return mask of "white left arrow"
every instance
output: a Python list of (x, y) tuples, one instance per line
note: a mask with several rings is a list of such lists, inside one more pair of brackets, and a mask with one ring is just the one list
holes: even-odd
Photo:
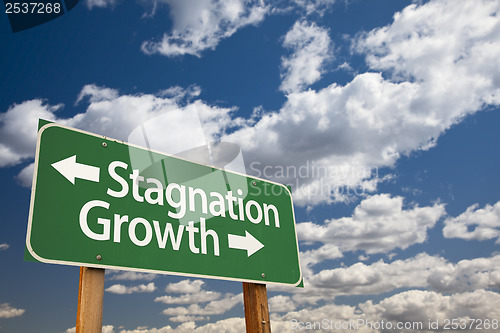
[(229, 248), (240, 249), (247, 251), (247, 256), (250, 257), (250, 256), (265, 246), (247, 231), (245, 231), (245, 236), (240, 236), (236, 235), (228, 234), (228, 238)]
[(76, 155), (74, 155), (52, 164), (51, 164), (56, 170), (73, 184), (75, 184), (75, 179), (78, 178), (95, 182), (99, 182), (99, 177), (100, 171), (99, 167), (96, 167), (84, 164), (78, 163), (76, 160)]

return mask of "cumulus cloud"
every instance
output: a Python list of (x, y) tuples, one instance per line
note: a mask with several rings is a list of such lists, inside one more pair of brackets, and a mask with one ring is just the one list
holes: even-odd
[(330, 51), (331, 45), (331, 40), (326, 29), (319, 27), (315, 24), (304, 21), (298, 21), (284, 37), (283, 46), (292, 50), (294, 52), (288, 57), (282, 57), (282, 63), (283, 71), (280, 89), (287, 93), (300, 91), (321, 78), (323, 68), (327, 60), (331, 60), (332, 56)]
[[(400, 156), (435, 145), (437, 138), (467, 115), (483, 109), (487, 105), (498, 105), (500, 101), (500, 59), (496, 56), (500, 51), (498, 3), (489, 1), (478, 1), (457, 6), (453, 2), (442, 0), (410, 5), (395, 16), (392, 24), (356, 36), (353, 41), (353, 50), (366, 57), (370, 72), (358, 74), (345, 85), (332, 84), (321, 89), (291, 92), (281, 109), (246, 121), (232, 118), (233, 108), (219, 108), (200, 101), (179, 105), (175, 96), (158, 94), (120, 95), (115, 89), (92, 85), (84, 86), (77, 99), (80, 104), (84, 99), (90, 104), (85, 112), (68, 119), (57, 119), (56, 112), (62, 105), (52, 106), (41, 100), (32, 100), (11, 106), (0, 118), (0, 166), (16, 165), (33, 157), (37, 117), (42, 117), (125, 141), (129, 133), (139, 124), (167, 111), (196, 109), (202, 117), (206, 136), (237, 144), (241, 147), (250, 174), (293, 186), (295, 202), (300, 205), (314, 205), (349, 200), (354, 196), (374, 193), (378, 183), (388, 178), (379, 177), (378, 168), (392, 167)], [(207, 12), (207, 22), (224, 11), (238, 23), (245, 22), (241, 15), (250, 15), (250, 8), (267, 8), (259, 2), (249, 4), (236, 1), (232, 2), (201, 2), (192, 8), (197, 13)], [(189, 15), (191, 6), (179, 1), (169, 3), (178, 10), (179, 30), (211, 32)], [(327, 36), (322, 28), (302, 22), (290, 31), (291, 46), (312, 31), (312, 36)], [(305, 77), (298, 75), (300, 84), (306, 84)], [(177, 126), (175, 130), (185, 133), (188, 129)], [(190, 20), (196, 21), (196, 29), (190, 27)], [(226, 135), (224, 128), (231, 128), (232, 132)], [(291, 64), (290, 69), (302, 67)]]
[(221, 293), (212, 291), (203, 290), (195, 294), (194, 293), (190, 294), (185, 294), (178, 296), (173, 296), (167, 295), (155, 298), (155, 302), (161, 302), (165, 304), (182, 304), (203, 303), (213, 301), (221, 297)]
[[(389, 71), (395, 80), (407, 80), (432, 83), (427, 88), (442, 88), (433, 92), (432, 97), (436, 98), (449, 90), (441, 84), (453, 82), (452, 98), (467, 92), (456, 103), (467, 103), (463, 106), (473, 109), (480, 107), (482, 103), (498, 103), (498, 59), (494, 56), (500, 50), (498, 16), (500, 5), (497, 1), (481, 0), (464, 3), (458, 7), (454, 1), (446, 0), (435, 0), (422, 5), (415, 3), (394, 15), (394, 21), (391, 25), (368, 32), (357, 43), (357, 50), (367, 54), (367, 62), (373, 69)], [(454, 101), (450, 96), (445, 100)], [(463, 107), (457, 113), (464, 112)]]
[[(203, 289), (205, 282), (201, 280), (193, 280), (188, 279), (173, 283), (169, 283), (164, 290), (168, 293), (182, 294), (178, 296), (167, 295), (155, 298), (155, 302), (160, 302), (166, 304), (190, 304), (189, 306), (171, 307), (164, 310), (163, 314), (170, 316), (170, 320), (177, 322), (182, 322), (208, 320), (210, 315), (223, 314), (235, 306), (243, 301), (242, 294), (236, 295), (230, 294), (222, 295), (221, 293)], [(201, 303), (208, 303), (203, 306), (200, 306)]]
[[(459, 7), (452, 1), (431, 1), (424, 4), (412, 4), (395, 16), (392, 24), (357, 36), (353, 41), (353, 50), (364, 56), (370, 71), (356, 75), (351, 82), (344, 85), (333, 84), (321, 89), (290, 93), (283, 107), (276, 112), (263, 115), (253, 126), (247, 126), (227, 136), (226, 140), (241, 144), (247, 161), (259, 161), (249, 170), (258, 176), (263, 176), (266, 169), (270, 179), (293, 185), (296, 202), (300, 204), (315, 204), (349, 199), (348, 189), (356, 189), (363, 194), (375, 190), (378, 182), (378, 168), (393, 166), (400, 156), (434, 146), (438, 137), (466, 116), (483, 109), (487, 105), (498, 105), (500, 101), (500, 64), (497, 55), (500, 51), (499, 3), (492, 1), (475, 1)], [(304, 177), (296, 177), (295, 173), (301, 166), (307, 169)]]
[[(357, 36), (353, 42), (353, 50), (365, 56), (370, 69), (376, 71), (358, 74), (352, 81), (344, 85), (332, 84), (322, 89), (292, 92), (280, 110), (266, 114), (247, 122), (231, 117), (232, 108), (218, 108), (199, 101), (184, 105), (182, 109), (195, 108), (208, 119), (203, 120), (208, 135), (240, 145), (246, 161), (253, 161), (246, 169), (251, 174), (293, 186), (295, 202), (300, 205), (312, 205), (349, 200), (352, 196), (374, 192), (378, 183), (386, 178), (379, 178), (378, 169), (393, 166), (400, 156), (421, 149), (430, 149), (440, 135), (467, 115), (500, 102), (498, 54), (500, 50), (498, 5), (494, 2), (480, 1), (458, 7), (449, 1), (434, 1), (423, 4), (412, 4), (395, 16), (392, 24)], [(86, 112), (69, 119), (57, 119), (64, 123), (122, 140), (139, 124), (163, 112), (179, 108), (176, 98), (150, 94), (132, 95), (121, 95), (113, 89), (91, 85), (84, 87), (77, 100), (80, 104), (85, 98), (90, 102)], [(40, 100), (31, 100), (12, 106), (0, 119), (0, 166), (16, 165), (32, 157), (36, 126), (36, 118), (40, 116), (52, 120), (57, 118), (55, 113), (61, 105), (51, 106)], [(195, 11), (207, 11), (209, 19), (222, 6), (226, 9), (227, 3), (207, 2), (194, 7)], [(297, 24), (297, 31), (303, 31), (289, 36), (307, 36), (306, 32), (315, 31), (322, 36), (325, 31), (308, 23)], [(189, 18), (180, 19), (189, 5), (175, 2), (180, 14), (176, 15), (184, 28), (189, 26)], [(237, 17), (248, 11), (248, 5), (242, 13), (240, 2), (234, 1), (234, 9), (229, 10), (238, 22), (245, 22)], [(236, 128), (229, 134), (224, 134), (224, 128)]]
[(430, 288), (444, 293), (448, 293), (468, 291), (476, 289), (500, 289), (500, 255), (489, 258), (479, 258), (468, 260), (462, 260), (455, 264), (450, 264), (442, 265), (431, 270), (427, 280)]
[[(130, 143), (130, 134), (142, 124), (152, 121), (156, 126), (148, 127), (149, 142), (161, 142), (163, 146), (151, 148), (175, 155), (181, 147), (189, 149), (217, 140), (224, 128), (237, 125), (241, 120), (230, 116), (235, 108), (224, 108), (208, 105), (201, 101), (188, 102), (190, 96), (197, 96), (199, 90), (193, 87), (183, 90), (177, 87), (167, 92), (163, 91), (156, 95), (150, 94), (122, 95), (116, 90), (91, 84), (83, 87), (77, 99), (77, 103), (88, 102), (86, 111), (69, 118), (57, 117), (57, 111), (64, 105), (51, 105), (37, 99), (13, 105), (4, 113), (0, 115), (0, 167), (16, 165), (33, 159), (35, 154), (36, 135), (39, 118), (45, 119)], [(31, 185), (34, 166), (32, 164), (26, 166), (16, 178), (21, 184), (27, 186)], [(193, 134), (185, 137), (186, 132)], [(182, 126), (172, 125), (182, 123)], [(182, 141), (177, 139), (183, 137)]]
[(203, 303), (213, 301), (221, 297), (221, 293), (217, 292), (204, 290), (200, 290), (199, 292), (193, 293), (188, 293), (178, 296), (173, 296), (167, 295), (155, 298), (155, 302), (161, 302), (165, 304), (182, 304)]
[(241, 294), (236, 295), (232, 294), (226, 294), (223, 298), (211, 301), (204, 306), (203, 307), (197, 304), (192, 304), (187, 307), (170, 307), (164, 310), (162, 313), (170, 317), (170, 320), (179, 322), (204, 320), (209, 319), (204, 316), (224, 314), (238, 304), (243, 303), (243, 295)]
[(201, 292), (202, 288), (202, 287), (205, 283), (204, 281), (200, 280), (191, 280), (187, 279), (176, 283), (171, 283), (167, 285), (165, 290), (166, 292), (179, 293), (196, 293)]
[(105, 289), (105, 291), (116, 294), (122, 294), (143, 293), (150, 293), (156, 290), (156, 285), (152, 282), (146, 285), (142, 284), (135, 286), (127, 286), (119, 284), (116, 284), (109, 287)]
[(270, 312), (288, 312), (293, 311), (296, 309), (296, 305), (292, 298), (288, 296), (281, 295), (277, 295), (268, 299), (269, 309)]
[[(331, 303), (316, 307), (310, 307), (300, 310), (290, 311), (284, 314), (271, 313), (271, 325), (273, 331), (282, 332), (296, 332), (300, 322), (304, 330), (306, 325), (324, 325), (323, 328), (345, 333), (355, 330), (360, 333), (377, 332), (384, 332), (380, 329), (372, 329), (373, 325), (380, 325), (382, 321), (386, 323), (390, 322), (394, 326), (398, 323), (415, 326), (414, 330), (391, 329), (390, 332), (404, 332), (417, 331), (425, 333), (436, 332), (429, 328), (429, 321), (438, 322), (438, 327), (442, 330), (446, 319), (452, 318), (465, 320), (470, 324), (469, 319), (497, 319), (500, 315), (500, 294), (480, 289), (475, 291), (446, 295), (433, 291), (412, 290), (401, 292), (383, 299), (378, 302), (369, 301), (353, 305), (339, 305)], [(245, 330), (244, 318), (229, 318), (197, 327), (194, 322), (184, 323), (175, 328), (168, 326), (160, 328), (138, 328), (134, 330), (122, 330), (121, 333), (148, 333), (185, 332), (208, 333), (220, 332), (237, 333)], [(347, 326), (351, 323), (360, 325), (355, 328)], [(464, 331), (476, 331), (468, 326)]]
[(11, 318), (21, 316), (25, 311), (24, 309), (20, 309), (14, 308), (8, 303), (1, 303), (0, 306), (0, 318)]
[(160, 2), (169, 4), (171, 17), (173, 21), (173, 30), (169, 33), (165, 33), (160, 41), (150, 40), (142, 44), (142, 50), (147, 54), (158, 53), (167, 56), (176, 56), (188, 54), (200, 57), (202, 51), (215, 48), (220, 41), (231, 36), (238, 30), (249, 25), (255, 25), (262, 21), (269, 9), (262, 0), (239, 0), (223, 1), (219, 0), (211, 1), (200, 0), (187, 2), (182, 0), (164, 0)]
[(0, 114), (0, 167), (10, 166), (18, 164), (25, 160), (33, 157), (37, 133), (38, 118), (42, 118), (48, 120), (55, 120), (57, 111), (62, 108), (62, 104), (50, 106), (45, 101), (38, 99), (23, 102), (19, 104), (15, 104), (8, 109), (7, 112)]
[(3, 243), (1, 244), (0, 245), (0, 251), (2, 251), (6, 250), (10, 247), (9, 244)]
[(402, 260), (398, 260), (388, 263), (381, 260), (369, 265), (362, 263), (357, 263), (349, 267), (322, 270), (307, 279), (308, 284), (315, 288), (319, 288), (326, 292), (337, 295), (378, 294), (395, 290), (401, 288), (411, 288), (424, 287), (428, 286), (428, 278), (431, 270), (446, 263), (445, 259), (432, 256), (422, 253), (413, 258)]
[[(317, 329), (332, 330), (345, 333), (355, 331), (363, 333), (374, 332), (412, 332), (416, 331), (428, 333), (437, 331), (429, 327), (429, 322), (437, 322), (439, 330), (443, 330), (445, 320), (449, 320), (448, 329), (450, 329), (451, 319), (464, 320), (469, 324), (461, 330), (469, 332), (477, 331), (474, 326), (470, 327), (472, 323), (469, 319), (481, 318), (481, 326), (485, 318), (492, 319), (498, 318), (500, 301), (500, 294), (490, 291), (480, 290), (452, 295), (445, 295), (432, 291), (410, 290), (385, 298), (378, 302), (369, 301), (352, 306), (331, 304), (299, 310), (280, 315), (274, 314), (271, 319), (272, 329), (281, 332), (294, 332), (301, 328), (305, 330), (308, 324), (312, 328), (314, 324)], [(403, 328), (406, 324), (407, 329), (397, 329), (398, 322)], [(386, 330), (381, 328), (382, 322), (385, 323)], [(388, 325), (393, 325), (391, 329), (387, 329)]]
[(475, 332), (477, 328), (468, 319), (481, 319), (481, 327), (484, 319), (496, 319), (500, 314), (500, 294), (489, 291), (481, 290), (451, 295), (443, 295), (432, 291), (412, 290), (400, 293), (385, 299), (376, 304), (370, 301), (359, 305), (360, 309), (368, 318), (387, 321), (413, 323), (418, 322), (423, 323), (423, 332), (431, 332), (435, 330), (429, 329), (429, 320), (433, 322), (439, 321), (439, 329), (444, 329), (445, 320), (457, 319), (457, 323), (461, 318), (468, 324), (464, 330)]
[(126, 271), (106, 270), (106, 274), (112, 275), (108, 278), (111, 280), (127, 280), (131, 281), (142, 280), (150, 281), (154, 280), (157, 276), (157, 274), (145, 273), (130, 271)]
[(445, 220), (445, 225), (443, 229), (443, 235), (447, 238), (459, 238), (467, 240), (478, 240), (480, 241), (492, 239), (497, 239), (496, 244), (500, 243), (500, 201), (493, 205), (487, 205), (483, 208), (479, 208), (478, 204), (468, 207), (466, 211), (457, 217), (450, 217)]
[(335, 0), (294, 0), (294, 3), (304, 10), (305, 8), (307, 16), (308, 15), (315, 14), (322, 16), (323, 15), (325, 11), (331, 8), (335, 2)]
[(220, 332), (231, 333), (240, 333), (245, 331), (245, 322), (244, 318), (227, 318), (213, 323), (209, 323), (205, 325), (201, 326), (196, 326), (195, 322), (185, 322), (174, 328), (170, 326), (165, 326), (161, 328), (139, 328), (132, 330), (121, 330), (120, 333), (188, 333), (192, 332), (197, 333), (216, 333)]
[[(425, 253), (420, 253), (414, 257), (402, 260), (397, 260), (389, 262), (382, 260), (368, 264), (359, 262), (347, 267), (314, 270), (310, 268), (304, 270), (304, 282), (307, 288), (294, 290), (292, 298), (296, 304), (316, 304), (320, 301), (328, 301), (339, 295), (378, 295), (384, 293), (392, 292), (402, 289), (428, 289), (440, 293), (449, 294), (473, 291), (480, 289), (490, 289), (494, 290), (500, 288), (500, 270), (498, 265), (500, 261), (500, 255), (484, 258), (479, 258), (452, 263), (442, 257), (429, 255)], [(278, 287), (271, 287), (271, 289), (289, 292), (291, 291)]]
[[(297, 230), (299, 240), (309, 242), (319, 242), (338, 247), (342, 252), (362, 250), (368, 254), (388, 252), (397, 248), (405, 249), (414, 244), (423, 243), (427, 238), (427, 230), (433, 227), (438, 220), (445, 214), (444, 205), (436, 203), (432, 206), (424, 207), (415, 206), (407, 209), (403, 209), (403, 198), (398, 196), (392, 197), (387, 194), (378, 194), (366, 198), (356, 207), (352, 216), (336, 219), (326, 220), (324, 224), (318, 224), (310, 222), (298, 223)], [(322, 254), (317, 252), (316, 256)]]
[(83, 87), (79, 94), (75, 103), (76, 104), (80, 103), (86, 97), (92, 103), (111, 100), (115, 99), (119, 97), (119, 92), (115, 89), (109, 88), (96, 86), (95, 84), (88, 84)]

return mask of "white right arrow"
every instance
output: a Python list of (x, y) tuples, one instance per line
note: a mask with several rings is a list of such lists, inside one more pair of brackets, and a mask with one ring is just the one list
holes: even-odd
[(247, 231), (245, 231), (245, 236), (240, 236), (236, 235), (228, 234), (228, 238), (229, 248), (245, 250), (247, 251), (247, 256), (250, 257), (250, 256), (265, 246)]
[(76, 155), (74, 155), (52, 164), (51, 164), (56, 170), (73, 184), (75, 184), (75, 178), (83, 179), (95, 182), (99, 182), (99, 178), (100, 168), (76, 162)]

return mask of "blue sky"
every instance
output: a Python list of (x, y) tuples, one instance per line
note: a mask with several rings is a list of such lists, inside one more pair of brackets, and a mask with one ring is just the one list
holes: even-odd
[[(74, 332), (78, 291), (79, 268), (23, 261), (38, 117), (126, 141), (135, 128), (152, 119), (156, 122), (176, 110), (198, 113), (204, 137), (195, 137), (199, 124), (183, 121), (161, 123), (164, 130), (149, 135), (169, 142), (167, 149), (195, 147), (197, 140), (229, 142), (240, 145), (247, 173), (292, 186), (305, 289), (267, 286), (272, 324), (274, 332), (292, 332), (296, 322), (367, 320), (376, 323), (391, 321), (404, 323), (438, 321), (442, 329), (446, 319), (500, 319), (500, 197), (498, 193), (500, 154), (499, 109), (500, 97), (500, 1), (314, 0), (272, 1), (82, 0), (73, 10), (48, 23), (15, 34), (10, 31), (6, 15), (0, 17), (0, 94), (0, 199), (0, 332)], [(240, 282), (108, 271), (105, 283), (103, 332), (241, 332), (245, 324)], [(382, 331), (361, 326), (360, 332)]]

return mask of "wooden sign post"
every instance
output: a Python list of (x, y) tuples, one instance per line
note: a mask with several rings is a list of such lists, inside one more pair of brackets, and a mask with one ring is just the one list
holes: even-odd
[(98, 333), (102, 332), (103, 297), (104, 291), (104, 284), (105, 270), (100, 268), (80, 267), (80, 276), (77, 314), (76, 327), (76, 333)]
[[(37, 143), (26, 243), (25, 260), (56, 264), (81, 266), (76, 329), (76, 333), (102, 333), (102, 319), (105, 269), (119, 269), (249, 282), (243, 283), (246, 332), (266, 333), (271, 331), (266, 287), (266, 282), (294, 286), (303, 286), (291, 190), (285, 185), (172, 156), (102, 136), (46, 121), (40, 121)], [(96, 213), (89, 214), (96, 207), (104, 216), (97, 219), (104, 227), (100, 233), (93, 231), (90, 225), (95, 224)], [(158, 221), (141, 217), (159, 218), (166, 216), (164, 236), (156, 228)], [(129, 216), (138, 216), (128, 224), (128, 238), (118, 226)], [(167, 232), (180, 241), (165, 252)], [(201, 249), (191, 245), (195, 231), (200, 229)], [(211, 235), (213, 255), (207, 255), (204, 240)], [(137, 224), (141, 224), (147, 235), (143, 239), (135, 233)], [(202, 197), (201, 205), (195, 203), (195, 193)], [(156, 184), (156, 187), (142, 186), (138, 182)], [(185, 245), (187, 236), (182, 237), (184, 233), (189, 233), (189, 247)], [(165, 214), (166, 205), (176, 209)], [(153, 260), (143, 261), (145, 252)], [(136, 179), (130, 187), (127, 178)], [(138, 192), (140, 188), (145, 190), (143, 198)], [(109, 230), (114, 225), (115, 233), (110, 235)], [(78, 218), (80, 223), (67, 223)], [(199, 229), (190, 224), (199, 222)], [(182, 200), (175, 199), (179, 191)], [(64, 146), (60, 142), (72, 142)], [(127, 261), (122, 259), (126, 251)], [(190, 226), (184, 229), (187, 220)], [(101, 262), (101, 255), (107, 259)], [(237, 220), (245, 223), (232, 223)]]
[(246, 332), (249, 333), (271, 333), (271, 327), (269, 315), (266, 285), (264, 284), (249, 283), (243, 282), (243, 290), (245, 314)]

